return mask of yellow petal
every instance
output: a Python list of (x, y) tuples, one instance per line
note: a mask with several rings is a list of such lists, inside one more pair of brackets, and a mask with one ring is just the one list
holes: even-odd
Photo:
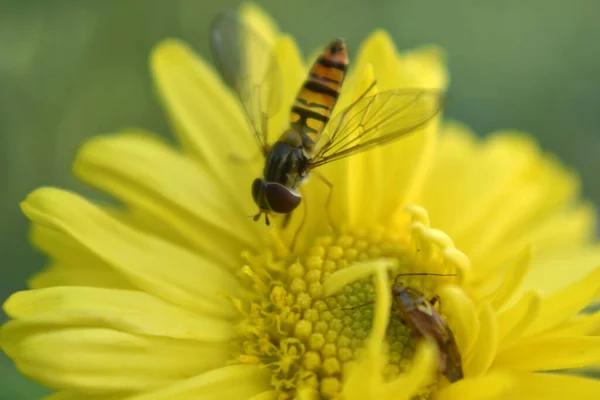
[(412, 398), (417, 391), (431, 381), (435, 372), (438, 358), (437, 348), (432, 342), (424, 341), (418, 345), (411, 367), (407, 373), (400, 376), (392, 381), (387, 383), (383, 382), (380, 372), (379, 364), (368, 364), (363, 361), (351, 371), (350, 375), (344, 385), (343, 392), (345, 400), (353, 400), (391, 398), (398, 400), (408, 399)]
[(346, 268), (342, 268), (335, 272), (324, 282), (323, 287), (324, 296), (327, 297), (333, 295), (347, 285), (358, 280), (363, 279), (370, 275), (376, 274), (380, 268), (391, 268), (397, 265), (397, 260), (393, 259), (383, 259), (365, 261), (356, 263)]
[(77, 392), (105, 393), (142, 390), (147, 390), (176, 382), (195, 374), (223, 365), (229, 357), (229, 345), (212, 342), (204, 344), (196, 341), (138, 335), (102, 328), (65, 328), (56, 330), (33, 325), (17, 320), (6, 323), (0, 330), (0, 343), (4, 351), (15, 363), (18, 369), (25, 375), (51, 388), (73, 390)]
[(269, 381), (270, 371), (253, 365), (232, 365), (213, 370), (168, 386), (155, 391), (131, 397), (131, 400), (170, 400), (174, 399), (183, 400), (210, 399), (248, 399), (260, 394), (265, 400), (270, 397), (263, 394), (269, 387)]
[(390, 35), (385, 30), (376, 30), (361, 44), (356, 59), (354, 67), (357, 71), (363, 71), (367, 64), (372, 64), (374, 75), (377, 80), (377, 84), (380, 91), (384, 91), (393, 89), (403, 87), (402, 82), (401, 71), (396, 48)]
[(235, 278), (222, 268), (207, 260), (180, 247), (135, 230), (110, 217), (95, 206), (74, 194), (51, 188), (45, 188), (34, 191), (22, 204), (23, 212), (35, 223), (56, 231), (74, 244), (82, 247), (105, 261), (114, 269), (125, 276), (135, 286), (168, 301), (193, 310), (213, 315), (232, 316), (235, 312), (230, 302), (225, 298), (223, 294), (233, 294), (237, 285)]
[(43, 400), (125, 400), (128, 396), (124, 394), (114, 395), (100, 394), (94, 395), (87, 393), (76, 392), (70, 390), (57, 392), (43, 398)]
[(439, 291), (441, 310), (444, 314), (448, 316), (448, 322), (455, 336), (460, 353), (466, 358), (465, 355), (470, 354), (479, 334), (479, 322), (474, 302), (463, 290), (458, 287), (451, 285), (447, 285), (442, 287)]
[(140, 132), (132, 131), (121, 134), (95, 138), (87, 142), (79, 152), (74, 164), (74, 172), (80, 179), (118, 198), (131, 208), (139, 208), (151, 216), (164, 222), (165, 228), (182, 243), (226, 265), (236, 266), (239, 253), (244, 249), (252, 247), (252, 235), (255, 231), (255, 224), (230, 202), (221, 183), (197, 164), (172, 149), (167, 144)]
[(443, 49), (434, 45), (426, 45), (406, 52), (402, 52), (399, 57), (400, 61), (400, 73), (404, 83), (399, 87), (416, 87), (432, 89), (447, 88), (449, 78), (446, 66), (446, 56)]
[[(595, 213), (593, 207), (588, 204), (583, 204), (567, 208), (550, 216), (536, 224), (531, 225), (529, 230), (510, 237), (498, 244), (485, 258), (485, 263), (490, 271), (500, 268), (504, 269), (506, 264), (511, 262), (524, 247), (534, 245), (535, 254), (528, 272), (521, 286), (514, 294), (517, 298), (528, 290), (540, 290), (547, 293), (553, 293), (576, 282), (595, 268), (600, 258), (600, 249), (592, 243), (596, 230)], [(479, 275), (484, 283), (486, 282), (485, 272)], [(569, 268), (565, 268), (565, 262), (569, 262)]]
[(344, 397), (349, 400), (354, 399), (363, 399), (372, 396), (377, 397), (383, 390), (383, 378), (382, 371), (384, 359), (382, 355), (383, 345), (389, 319), (391, 304), (391, 299), (387, 274), (386, 264), (375, 264), (375, 281), (376, 291), (375, 314), (373, 320), (373, 325), (366, 346), (366, 351), (364, 356), (346, 375), (347, 379), (343, 387)]
[(511, 307), (505, 310), (498, 315), (498, 332), (500, 347), (503, 348), (510, 344), (515, 340), (520, 338), (522, 335), (536, 319), (539, 316), (542, 305), (542, 300), (539, 294), (531, 292), (526, 294), (515, 304)]
[(588, 379), (581, 377), (558, 374), (528, 373), (516, 374), (516, 389), (511, 399), (518, 400), (562, 400), (566, 399), (589, 400), (596, 400), (600, 398), (600, 380), (594, 379)]
[(243, 21), (251, 26), (255, 31), (259, 32), (264, 39), (270, 42), (275, 40), (279, 34), (279, 29), (276, 24), (276, 23), (268, 14), (263, 11), (263, 9), (252, 3), (248, 2), (244, 2), (239, 9), (239, 14)]
[(466, 378), (444, 388), (436, 395), (436, 400), (480, 400), (509, 399), (511, 394), (515, 393), (515, 382), (513, 377), (509, 374), (501, 372), (493, 372), (476, 378)]
[(30, 284), (32, 288), (69, 285), (121, 288), (126, 289), (136, 289), (123, 275), (113, 269), (104, 260), (59, 232), (40, 225), (34, 224), (31, 228), (31, 240), (36, 247), (56, 261), (31, 279)]
[(493, 361), (498, 347), (498, 340), (497, 321), (494, 312), (489, 303), (482, 303), (478, 318), (480, 324), (479, 333), (475, 344), (472, 348), (471, 354), (467, 355), (467, 359), (463, 363), (464, 374), (468, 377), (475, 377), (483, 375), (486, 372)]
[[(478, 159), (477, 155), (478, 145), (476, 135), (465, 127), (456, 123), (444, 125), (437, 141), (436, 156), (427, 177), (427, 184), (423, 188), (419, 202), (428, 212), (437, 227), (445, 231), (452, 237), (458, 232), (465, 219), (472, 219), (471, 213), (475, 204), (471, 204), (478, 182), (466, 185), (458, 184), (462, 182), (468, 182), (475, 179), (475, 172), (471, 162), (476, 163)], [(450, 213), (446, 210), (454, 210)], [(468, 162), (466, 160), (476, 160)], [(462, 190), (457, 190), (458, 186)]]
[(576, 247), (565, 249), (557, 249), (536, 254), (531, 268), (524, 281), (522, 290), (529, 288), (537, 288), (545, 293), (549, 295), (562, 291), (568, 290), (571, 285), (579, 284), (582, 280), (590, 279), (596, 275), (591, 275), (597, 268), (600, 264), (600, 246), (596, 245), (592, 245), (583, 247), (581, 245)]
[(53, 262), (28, 280), (28, 287), (32, 289), (41, 289), (56, 286), (79, 286), (98, 287), (122, 289), (136, 289), (125, 278), (109, 268), (90, 268), (89, 264), (83, 263), (78, 266), (72, 266), (57, 262)]
[(600, 267), (599, 267), (582, 280), (553, 294), (544, 300), (540, 314), (529, 327), (526, 334), (534, 334), (553, 327), (570, 318), (593, 302), (597, 295), (600, 288)]
[(491, 300), (491, 304), (494, 309), (498, 311), (502, 310), (508, 300), (513, 297), (515, 292), (519, 289), (528, 271), (531, 264), (532, 255), (531, 254), (531, 248), (527, 247), (513, 264), (509, 268), (504, 275), (502, 282), (496, 291), (495, 291)]
[(419, 389), (425, 386), (432, 381), (435, 372), (437, 367), (437, 361), (439, 360), (437, 346), (432, 342), (422, 341), (416, 350), (412, 366), (408, 373), (400, 375), (399, 377), (385, 385), (384, 390), (384, 395), (378, 398), (392, 398), (397, 400), (404, 399), (411, 399)]
[[(526, 233), (532, 232), (546, 220), (572, 203), (577, 196), (578, 184), (573, 175), (548, 158), (541, 155), (537, 145), (527, 136), (518, 133), (502, 132), (494, 135), (480, 145), (474, 145), (469, 132), (455, 125), (451, 128), (455, 133), (441, 136), (440, 154), (432, 172), (436, 178), (429, 181), (429, 187), (434, 186), (436, 190), (421, 203), (429, 209), (432, 220), (437, 221), (438, 216), (444, 223), (439, 226), (453, 237), (457, 246), (469, 256), (477, 268), (473, 269), (474, 279), (485, 281), (493, 270), (515, 255), (505, 250), (508, 242), (515, 241), (514, 251), (521, 251), (528, 243), (522, 243), (522, 239), (530, 240)], [(457, 193), (456, 188), (470, 188), (470, 190), (460, 190), (456, 199), (451, 196), (440, 196), (445, 187), (447, 192)], [(451, 206), (453, 216), (442, 216)], [(478, 165), (476, 169), (468, 167), (473, 165)], [(513, 210), (520, 210), (516, 216)], [(460, 152), (453, 155), (458, 147)]]
[(594, 334), (600, 331), (600, 311), (590, 314), (580, 314), (549, 330), (543, 332), (539, 334), (546, 337), (549, 336), (553, 337), (566, 336), (584, 336)]
[[(428, 183), (427, 176), (433, 164), (439, 135), (442, 110), (439, 115), (418, 131), (414, 132), (409, 136), (400, 140), (408, 139), (407, 143), (403, 143), (403, 152), (400, 154), (392, 148), (384, 147), (382, 151), (386, 162), (383, 168), (384, 174), (384, 188), (396, 188), (398, 176), (404, 176), (406, 165), (401, 165), (396, 161), (419, 154), (414, 167), (413, 177), (408, 181), (410, 185), (405, 193), (400, 191), (396, 193), (407, 202), (418, 202), (424, 188)], [(439, 89), (440, 93), (447, 89), (448, 83), (448, 74), (445, 63), (445, 58), (441, 49), (435, 46), (424, 46), (399, 55), (400, 66), (399, 74), (401, 81), (398, 87), (403, 88), (410, 88)], [(388, 210), (384, 204), (380, 216), (385, 217)], [(394, 199), (394, 193), (387, 195), (386, 199)], [(410, 136), (422, 137), (413, 139)]]
[[(363, 153), (357, 154), (347, 160), (345, 168), (345, 179), (342, 183), (347, 191), (344, 195), (337, 193), (337, 198), (343, 198), (342, 210), (347, 208), (346, 221), (351, 226), (367, 225), (378, 218), (385, 199), (396, 200), (393, 196), (387, 196), (387, 189), (383, 185), (382, 173), (385, 173), (383, 166), (383, 158), (381, 148), (375, 148)], [(355, 101), (369, 89), (375, 80), (372, 64), (367, 64), (362, 74), (360, 70), (356, 72), (358, 80), (352, 101)], [(379, 92), (379, 86), (376, 85), (369, 94), (375, 94)], [(369, 196), (354, 195), (368, 190)], [(336, 183), (336, 191), (344, 190), (337, 181)], [(398, 203), (394, 201), (394, 207)], [(392, 210), (396, 208), (387, 207)]]
[(587, 202), (581, 202), (580, 204), (576, 204), (548, 217), (535, 226), (525, 235), (521, 239), (521, 241), (527, 240), (535, 244), (537, 252), (535, 262), (541, 261), (547, 253), (551, 260), (551, 254), (558, 250), (571, 249), (582, 245), (589, 244), (595, 239), (596, 229), (596, 210), (594, 205)]
[(277, 395), (278, 395), (276, 391), (266, 391), (251, 397), (249, 400), (273, 400), (277, 399)]
[(278, 113), (270, 118), (268, 125), (268, 143), (274, 143), (290, 124), (290, 109), (301, 85), (307, 75), (301, 53), (293, 37), (286, 35), (277, 39), (274, 44), (275, 55), (279, 62), (280, 72), (282, 80), (280, 89), (282, 93)]
[(550, 338), (542, 337), (518, 342), (506, 349), (499, 352), (493, 365), (501, 368), (510, 368), (515, 370), (528, 371), (556, 370), (582, 367), (591, 365), (600, 364), (600, 337), (579, 337), (564, 337)]
[(385, 339), (387, 329), (390, 317), (391, 301), (390, 287), (388, 277), (387, 265), (380, 263), (375, 271), (375, 286), (376, 290), (375, 309), (375, 313), (369, 338), (368, 351), (372, 353), (372, 357), (374, 358), (380, 355), (382, 351), (382, 345)]
[(216, 318), (192, 313), (171, 305), (143, 292), (124, 290), (84, 287), (54, 287), (52, 288), (18, 292), (12, 295), (4, 304), (4, 309), (7, 315), (29, 325), (33, 328), (37, 326), (50, 326), (85, 327), (89, 326), (109, 328), (135, 334), (205, 341), (225, 341), (233, 339), (234, 331), (232, 323)]
[[(151, 65), (155, 81), (171, 120), (175, 122), (174, 128), (184, 148), (200, 161), (227, 189), (231, 197), (248, 215), (255, 207), (250, 196), (241, 194), (247, 194), (253, 179), (260, 174), (261, 158), (249, 126), (245, 120), (240, 107), (229, 90), (227, 90), (211, 67), (197, 56), (187, 45), (174, 40), (167, 40), (158, 45), (152, 52)], [(243, 161), (234, 162), (233, 158), (238, 158)]]

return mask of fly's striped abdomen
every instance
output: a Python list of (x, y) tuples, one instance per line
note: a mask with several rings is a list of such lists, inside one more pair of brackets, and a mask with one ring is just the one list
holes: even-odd
[(337, 39), (326, 48), (313, 65), (307, 78), (297, 96), (291, 110), (291, 124), (294, 129), (301, 134), (304, 146), (309, 150), (313, 148), (320, 134), (330, 118), (333, 109), (339, 96), (349, 61), (345, 42), (341, 39)]

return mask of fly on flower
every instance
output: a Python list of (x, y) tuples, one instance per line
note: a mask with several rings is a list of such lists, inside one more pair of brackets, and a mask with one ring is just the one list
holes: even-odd
[(398, 277), (420, 275), (435, 275), (448, 276), (443, 274), (418, 273), (398, 274), (392, 289), (393, 306), (395, 310), (400, 312), (404, 323), (412, 332), (414, 336), (431, 339), (437, 344), (439, 351), (439, 370), (451, 383), (463, 378), (462, 361), (454, 335), (444, 319), (434, 307), (439, 301), (439, 297), (435, 296), (428, 301), (424, 294), (418, 290), (398, 282)]
[[(325, 48), (312, 66), (291, 107), (289, 126), (281, 134), (275, 143), (268, 143), (268, 121), (282, 107), (282, 73), (273, 48), (261, 35), (245, 23), (233, 12), (225, 12), (216, 16), (211, 29), (211, 46), (215, 60), (225, 80), (231, 85), (238, 97), (265, 160), (263, 176), (255, 179), (252, 185), (252, 195), (260, 211), (254, 216), (255, 222), (263, 213), (268, 226), (270, 213), (290, 214), (302, 202), (298, 188), (314, 169), (325, 164), (390, 142), (421, 127), (429, 121), (441, 110), (444, 96), (441, 91), (418, 89), (395, 89), (369, 96), (375, 82), (349, 106), (332, 117), (332, 113), (342, 88), (348, 65), (348, 56), (345, 43), (342, 39), (336, 39)], [(325, 178), (319, 175), (328, 186), (333, 187)]]

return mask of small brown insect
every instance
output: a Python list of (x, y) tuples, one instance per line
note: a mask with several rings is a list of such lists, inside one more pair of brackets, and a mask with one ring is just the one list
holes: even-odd
[(463, 378), (462, 361), (458, 347), (452, 332), (444, 319), (434, 307), (439, 301), (439, 297), (435, 296), (428, 301), (422, 292), (398, 282), (398, 277), (403, 276), (425, 275), (442, 276), (449, 276), (443, 274), (421, 273), (399, 274), (392, 288), (393, 308), (401, 313), (404, 324), (409, 327), (415, 337), (421, 337), (430, 339), (436, 342), (439, 350), (439, 370), (451, 383)]

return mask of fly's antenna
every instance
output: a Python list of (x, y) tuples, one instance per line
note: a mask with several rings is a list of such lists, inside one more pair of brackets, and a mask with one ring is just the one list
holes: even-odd
[(248, 216), (249, 218), (253, 218), (254, 222), (257, 222), (260, 218), (263, 213), (264, 213), (265, 217), (265, 221), (267, 226), (270, 226), (270, 220), (267, 213), (262, 211), (259, 211), (258, 213), (252, 216)]

